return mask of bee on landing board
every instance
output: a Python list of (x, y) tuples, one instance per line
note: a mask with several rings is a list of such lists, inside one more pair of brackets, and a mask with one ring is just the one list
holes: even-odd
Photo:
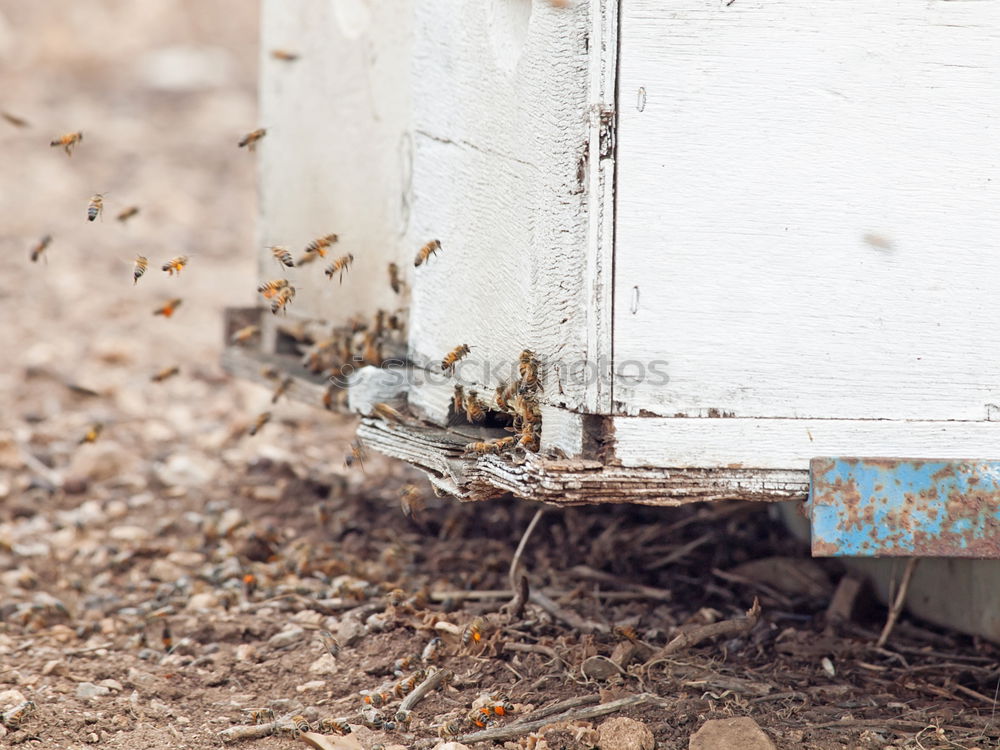
[(75, 132), (66, 134), (50, 142), (50, 147), (63, 147), (67, 155), (71, 157), (73, 148), (82, 141), (83, 136), (82, 132)]
[(0, 113), (0, 114), (7, 122), (16, 127), (21, 128), (29, 127), (29, 121), (5, 111)]
[(99, 438), (103, 430), (103, 424), (99, 422), (92, 425), (84, 435), (78, 442), (78, 444), (93, 443)]
[(400, 423), (405, 423), (405, 416), (399, 411), (390, 405), (380, 401), (372, 406), (371, 415), (378, 417), (385, 420)]
[(140, 210), (138, 206), (131, 206), (120, 211), (116, 218), (119, 222), (124, 223), (138, 214)]
[(500, 454), (505, 450), (513, 448), (517, 440), (516, 436), (507, 436), (496, 440), (481, 442), (475, 442), (465, 445), (465, 452), (468, 454), (477, 454), (484, 455), (490, 453)]
[(37, 244), (32, 248), (30, 256), (32, 262), (36, 262), (39, 259), (50, 244), (52, 240), (52, 235), (46, 235), (41, 238)]
[(441, 249), (441, 245), (440, 241), (435, 239), (421, 247), (416, 256), (414, 266), (418, 267), (427, 262), (431, 255), (436, 253)]
[(92, 222), (96, 220), (99, 215), (102, 215), (103, 211), (103, 194), (97, 193), (92, 196), (89, 202), (87, 210), (87, 219)]
[(139, 278), (144, 275), (148, 267), (148, 259), (144, 256), (139, 255), (135, 257), (133, 272), (133, 281), (134, 285), (138, 283)]
[(402, 290), (403, 282), (400, 276), (399, 267), (396, 263), (388, 263), (388, 269), (390, 285), (393, 292), (398, 295)]
[(464, 407), (467, 420), (471, 423), (478, 423), (484, 421), (486, 417), (486, 413), (482, 405), (477, 396), (475, 391), (470, 390), (466, 396)]
[(285, 312), (288, 305), (295, 296), (295, 288), (291, 286), (284, 286), (277, 294), (272, 303), (271, 308), (272, 314), (277, 314), (279, 310)]
[(295, 265), (294, 261), (287, 247), (283, 246), (271, 246), (270, 249), (275, 260), (285, 267), (294, 267)]
[(246, 147), (251, 152), (255, 151), (257, 143), (265, 136), (267, 131), (264, 127), (251, 132), (246, 135), (239, 141), (238, 146), (241, 148)]
[(539, 389), (541, 386), (538, 375), (538, 362), (533, 352), (529, 350), (525, 350), (520, 354), (518, 368), (522, 386), (526, 388), (535, 389)]
[(444, 371), (454, 372), (454, 368), (458, 361), (467, 355), (470, 351), (470, 347), (466, 344), (462, 344), (446, 354), (441, 363), (441, 370)]
[(175, 313), (177, 309), (182, 303), (182, 299), (176, 298), (169, 301), (153, 312), (154, 316), (159, 315), (169, 318)]
[(325, 271), (325, 275), (332, 280), (333, 276), (339, 273), (339, 277), (340, 283), (342, 283), (343, 275), (353, 262), (354, 258), (353, 254), (348, 254), (335, 259)]
[(277, 295), (281, 290), (289, 286), (289, 282), (288, 279), (275, 279), (260, 284), (257, 288), (258, 293), (262, 294), (265, 299), (271, 299)]
[(171, 276), (173, 276), (175, 272), (179, 275), (182, 270), (188, 263), (188, 257), (183, 255), (171, 259), (162, 265), (162, 271), (166, 272)]
[(180, 373), (180, 370), (178, 366), (172, 366), (162, 369), (151, 377), (151, 381), (159, 383), (164, 381)]
[(266, 411), (257, 416), (253, 425), (249, 428), (248, 433), (250, 436), (254, 436), (271, 420), (271, 412)]
[(511, 403), (515, 397), (520, 386), (519, 381), (513, 381), (509, 383), (503, 383), (496, 388), (495, 395), (496, 402), (500, 410), (507, 413), (515, 413)]

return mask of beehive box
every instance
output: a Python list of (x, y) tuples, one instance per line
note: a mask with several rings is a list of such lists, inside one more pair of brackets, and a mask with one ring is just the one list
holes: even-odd
[[(259, 347), (227, 353), (230, 368), (253, 376), (259, 361), (281, 362), (300, 376), (294, 391), (317, 402), (328, 389), (323, 377), (297, 369), (302, 347), (289, 332), (298, 321), (320, 329), (399, 310), (408, 323), (388, 365), (352, 374), (351, 403), (365, 413), (376, 398), (404, 405), (404, 424), (366, 417), (360, 433), (370, 445), (421, 466), (441, 489), (471, 500), (508, 491), (552, 502), (634, 502), (661, 504), (724, 498), (775, 500), (807, 496), (810, 459), (819, 456), (876, 456), (990, 459), (1000, 447), (1000, 330), (997, 326), (1000, 228), (996, 134), (1000, 118), (1000, 3), (873, 4), (859, 0), (822, 4), (741, 0), (481, 0), (343, 0), (313, 4), (263, 0), (261, 60), (260, 245), (262, 279), (283, 275), (265, 246), (289, 245), (296, 254), (315, 236), (338, 233), (331, 255), (354, 254), (342, 284), (321, 273), (326, 261), (287, 271), (298, 292), (286, 315), (259, 314), (265, 331)], [(463, 343), (472, 348), (459, 373), (466, 388), (490, 396), (525, 348), (536, 353), (542, 369), (540, 452), (463, 456), (463, 445), (508, 434), (456, 421), (452, 401), (456, 378), (441, 375), (442, 355)], [(416, 250), (435, 238), (442, 251), (415, 269)], [(398, 295), (389, 287), (388, 263), (399, 266), (405, 286)], [(273, 59), (274, 48), (297, 52), (292, 62)]]

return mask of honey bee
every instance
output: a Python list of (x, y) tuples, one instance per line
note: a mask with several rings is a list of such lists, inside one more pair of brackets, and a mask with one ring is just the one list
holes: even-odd
[(299, 59), (299, 54), (280, 49), (275, 49), (270, 52), (272, 58), (283, 61), (290, 62)]
[(0, 724), (5, 725), (11, 728), (16, 728), (22, 724), (30, 714), (36, 710), (36, 704), (32, 701), (28, 700), (22, 702), (5, 712), (0, 717)]
[(0, 116), (15, 127), (24, 128), (29, 126), (28, 121), (22, 118), (5, 111), (0, 112)]
[(117, 221), (124, 223), (138, 214), (140, 210), (138, 206), (131, 206), (120, 211), (116, 217)]
[(426, 663), (434, 662), (442, 656), (444, 651), (444, 641), (439, 637), (434, 637), (425, 645), (420, 658)]
[(270, 365), (263, 365), (259, 371), (259, 375), (266, 380), (276, 381), (280, 376), (280, 372), (277, 367)]
[(257, 143), (260, 140), (266, 135), (266, 129), (260, 128), (249, 133), (240, 140), (238, 144), (239, 148), (247, 147), (250, 152), (255, 151)]
[(335, 232), (315, 239), (306, 246), (303, 257), (299, 259), (298, 264), (302, 265), (313, 260), (317, 257), (325, 257), (327, 249), (333, 244), (338, 243), (339, 237)]
[(520, 421), (520, 423), (539, 424), (541, 420), (541, 416), (537, 403), (534, 399), (530, 399), (518, 393), (512, 400), (511, 405), (514, 413)]
[(335, 259), (327, 269), (326, 268), (325, 275), (331, 279), (334, 275), (339, 273), (339, 279), (341, 284), (342, 282), (343, 274), (350, 266), (353, 262), (354, 258), (353, 254), (348, 254)]
[(148, 259), (144, 256), (139, 255), (135, 257), (133, 272), (133, 281), (134, 285), (138, 283), (139, 278), (144, 275), (148, 267)]
[(515, 709), (513, 704), (508, 701), (502, 701), (489, 706), (489, 709), (496, 715), (501, 716), (505, 716), (508, 714), (513, 713)]
[(529, 350), (523, 350), (519, 358), (519, 372), (522, 386), (526, 388), (534, 389), (541, 388), (538, 376), (538, 363), (534, 354)]
[(372, 405), (371, 415), (378, 417), (384, 420), (399, 423), (403, 423), (407, 420), (402, 413), (388, 404), (382, 402)]
[(294, 267), (295, 264), (290, 252), (285, 246), (271, 246), (270, 249), (274, 258), (281, 264), (288, 267)]
[(503, 383), (496, 388), (495, 395), (495, 399), (500, 410), (509, 413), (515, 413), (514, 409), (511, 402), (515, 397), (520, 385), (516, 380), (509, 383)]
[(403, 283), (400, 277), (398, 264), (392, 262), (388, 264), (389, 281), (392, 290), (396, 295), (401, 293)]
[(466, 396), (464, 407), (467, 420), (471, 423), (478, 423), (484, 421), (486, 417), (486, 413), (481, 404), (474, 390), (470, 390)]
[(161, 643), (164, 651), (169, 652), (173, 647), (173, 640), (171, 631), (169, 627), (168, 623), (164, 622), (163, 628), (161, 634)]
[(96, 220), (97, 217), (103, 213), (103, 194), (99, 193), (95, 193), (90, 199), (87, 210), (87, 219), (92, 222)]
[(330, 384), (324, 393), (322, 400), (323, 405), (326, 410), (333, 411), (340, 405), (342, 405), (347, 395), (347, 391), (335, 384)]
[[(408, 655), (393, 661), (392, 670), (397, 676), (401, 676), (406, 672), (414, 668), (421, 658), (417, 655)], [(390, 599), (389, 603), (394, 606), (399, 606), (405, 599), (405, 594), (401, 589), (397, 589), (390, 593)]]
[(73, 148), (82, 141), (83, 136), (82, 132), (75, 132), (66, 134), (50, 142), (50, 147), (63, 147), (67, 155), (71, 157)]
[(247, 714), (251, 722), (256, 725), (262, 724), (275, 719), (275, 715), (273, 709), (268, 707), (253, 709), (243, 709), (243, 712)]
[(454, 372), (454, 368), (458, 361), (470, 353), (470, 347), (466, 344), (461, 344), (446, 354), (441, 363), (441, 370), (444, 371)]
[(272, 302), (271, 308), (272, 314), (277, 314), (278, 310), (285, 311), (287, 306), (295, 296), (295, 288), (291, 286), (286, 286), (280, 290)]
[(246, 573), (242, 579), (244, 597), (249, 600), (253, 595), (257, 587), (257, 577), (252, 573)]
[(364, 459), (367, 455), (366, 451), (362, 442), (357, 438), (350, 446), (350, 452), (345, 458), (344, 463), (348, 468), (352, 467), (355, 461), (357, 461), (361, 467), (362, 471), (364, 471)]
[(421, 247), (416, 256), (414, 266), (418, 267), (427, 262), (430, 256), (437, 253), (441, 248), (441, 244), (439, 240), (432, 240)]
[(496, 440), (470, 443), (465, 446), (465, 452), (469, 454), (483, 454), (493, 453), (498, 454), (513, 447), (517, 439), (515, 436), (508, 436)]
[(179, 275), (182, 270), (188, 263), (188, 257), (183, 255), (171, 259), (162, 265), (162, 271), (167, 272), (171, 277), (175, 272)]
[(362, 360), (367, 364), (378, 365), (382, 362), (381, 351), (381, 343), (378, 335), (375, 331), (367, 333), (364, 337), (362, 351)]
[(176, 298), (169, 301), (152, 313), (155, 315), (161, 315), (168, 318), (172, 316), (176, 311), (176, 310), (182, 303), (182, 299)]
[(258, 293), (262, 294), (266, 300), (274, 297), (283, 289), (289, 286), (289, 281), (286, 279), (275, 279), (260, 284), (257, 288)]
[(408, 518), (414, 518), (424, 507), (424, 502), (423, 495), (415, 484), (407, 484), (402, 487), (401, 494), (401, 508), (404, 516)]
[(442, 725), (438, 729), (438, 736), (443, 739), (448, 739), (458, 737), (463, 734), (463, 728), (461, 722), (457, 721), (450, 721)]
[(339, 643), (333, 635), (328, 630), (320, 630), (318, 634), (323, 644), (331, 656), (336, 659), (340, 652), (340, 647)]
[(179, 366), (173, 366), (162, 369), (151, 377), (151, 382), (162, 382), (179, 373), (180, 371)]
[(469, 723), (478, 728), (485, 728), (493, 721), (493, 713), (491, 709), (487, 707), (483, 707), (472, 711), (467, 715), (466, 719)]
[(324, 734), (329, 734), (346, 735), (352, 732), (351, 728), (347, 720), (343, 718), (339, 718), (333, 719), (325, 718), (320, 720), (317, 727), (320, 732)]
[(395, 721), (405, 729), (409, 727), (413, 719), (413, 711), (411, 710), (399, 709), (394, 716)]
[(613, 634), (622, 639), (634, 642), (638, 641), (639, 637), (636, 629), (632, 626), (615, 626), (613, 629)]
[(483, 631), (485, 627), (485, 621), (480, 617), (475, 617), (464, 629), (462, 635), (461, 642), (463, 646), (468, 647), (474, 644), (479, 646), (483, 637)]
[(265, 411), (256, 418), (255, 422), (249, 429), (249, 436), (255, 436), (263, 427), (263, 426), (269, 422), (271, 418), (271, 412)]
[(418, 674), (413, 674), (406, 678), (399, 681), (394, 684), (392, 692), (396, 697), (401, 699), (414, 690), (419, 682)]
[(525, 422), (521, 430), (520, 437), (518, 441), (518, 446), (532, 452), (537, 452), (540, 447), (540, 440), (536, 430), (535, 424), (530, 422)]
[(388, 692), (370, 691), (362, 692), (362, 702), (367, 705), (377, 709), (384, 705), (392, 699), (392, 695)]
[(296, 715), (290, 718), (291, 726), (289, 732), (293, 739), (298, 738), (303, 733), (310, 732), (311, 728), (310, 725), (305, 717), (301, 715)]
[(78, 444), (93, 443), (98, 439), (102, 432), (104, 427), (102, 423), (99, 422), (92, 425), (84, 435), (78, 442)]
[(52, 242), (52, 235), (46, 235), (41, 238), (37, 244), (32, 248), (30, 256), (32, 262), (37, 262), (38, 259)]
[(456, 384), (452, 400), (452, 412), (457, 415), (463, 411), (465, 401), (464, 388), (460, 385)]
[(281, 396), (285, 394), (288, 389), (293, 382), (293, 378), (289, 376), (285, 378), (280, 382), (278, 384), (272, 394), (271, 403), (275, 404)]
[(234, 344), (244, 345), (250, 341), (255, 335), (259, 334), (260, 330), (259, 326), (255, 325), (247, 325), (234, 332), (230, 340)]

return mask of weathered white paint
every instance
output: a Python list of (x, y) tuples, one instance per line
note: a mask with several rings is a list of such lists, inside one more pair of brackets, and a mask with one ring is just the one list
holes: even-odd
[(726, 419), (613, 417), (616, 457), (626, 467), (738, 467), (750, 469), (782, 469), (808, 471), (810, 458), (818, 456), (843, 456), (995, 459), (1000, 453), (1000, 422), (785, 419)]
[[(856, 419), (983, 420), (1000, 400), (1000, 304), (996, 284), (1000, 269), (1000, 2), (873, 2), (858, 0), (822, 3), (698, 0), (629, 0), (622, 2), (614, 345), (616, 361), (666, 359), (670, 382), (666, 388), (616, 377), (613, 396), (621, 414), (704, 415), (711, 408), (745, 417), (795, 417)], [(711, 464), (721, 461), (792, 467), (814, 447), (818, 453), (996, 457), (1000, 448), (995, 430), (977, 425), (844, 422), (836, 427), (835, 449), (797, 439), (811, 423), (773, 425), (716, 421), (634, 424), (626, 454), (647, 461)]]

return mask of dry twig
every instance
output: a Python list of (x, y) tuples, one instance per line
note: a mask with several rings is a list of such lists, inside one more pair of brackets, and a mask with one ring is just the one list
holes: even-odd
[(753, 604), (744, 617), (736, 618), (709, 624), (684, 632), (677, 636), (652, 656), (646, 663), (646, 667), (659, 660), (697, 645), (704, 641), (721, 636), (738, 636), (747, 634), (754, 628), (759, 620), (761, 610), (759, 600), (755, 598)]
[(419, 701), (436, 688), (453, 677), (453, 673), (447, 669), (438, 669), (412, 690), (400, 703), (399, 710), (404, 711), (412, 710)]
[(534, 644), (515, 642), (507, 642), (503, 644), (503, 650), (511, 652), (534, 653), (542, 654), (559, 663), (565, 665), (566, 663), (553, 648), (539, 644)]
[(876, 647), (880, 648), (884, 647), (903, 608), (913, 573), (919, 558), (910, 558), (907, 563), (902, 576), (899, 589), (888, 613), (886, 622), (876, 643)]
[(537, 605), (557, 619), (586, 634), (599, 633), (605, 634), (611, 631), (607, 625), (583, 619), (575, 613), (561, 608), (547, 596), (537, 590), (530, 593), (529, 601)]
[(602, 571), (595, 570), (585, 565), (578, 565), (571, 568), (569, 572), (577, 577), (609, 584), (621, 589), (633, 592), (650, 599), (668, 601), (672, 600), (672, 591), (651, 587), (629, 581)]

